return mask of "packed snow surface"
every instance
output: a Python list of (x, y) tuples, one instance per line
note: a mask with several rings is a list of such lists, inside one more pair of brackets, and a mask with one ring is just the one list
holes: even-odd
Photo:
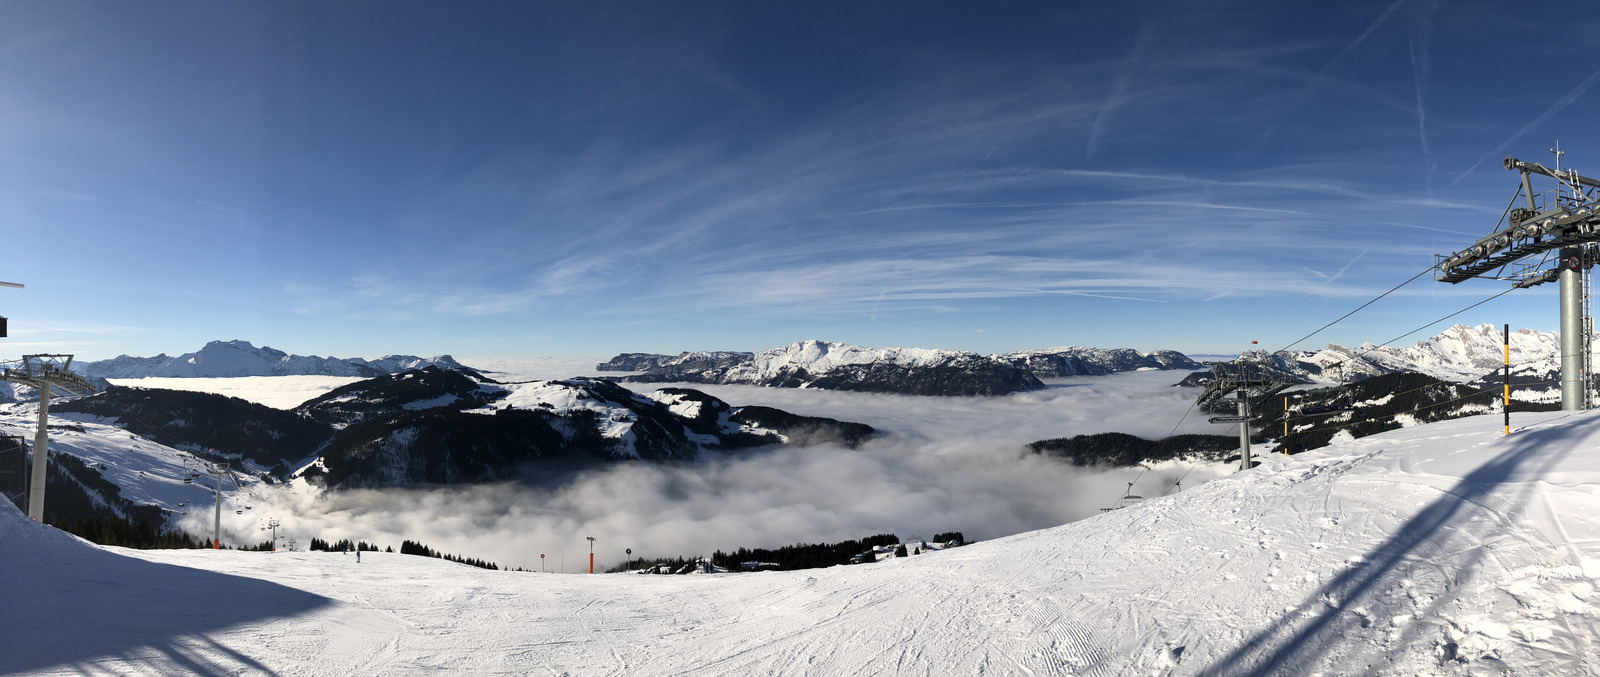
[(1289, 458), (1271, 457), (1258, 468), (1073, 524), (882, 563), (793, 572), (685, 576), (571, 575), (487, 571), (414, 556), (367, 553), (360, 564), (339, 553), (139, 552), (91, 546), (27, 521), (10, 505), (0, 505), (0, 598), (0, 671), (53, 674), (275, 673), (280, 674), (977, 674), (1597, 674), (1600, 635), (1600, 473), (1589, 451), (1600, 444), (1600, 416), (1584, 413), (1518, 414), (1513, 435), (1500, 436), (1498, 417), (1474, 417), (1392, 431)]

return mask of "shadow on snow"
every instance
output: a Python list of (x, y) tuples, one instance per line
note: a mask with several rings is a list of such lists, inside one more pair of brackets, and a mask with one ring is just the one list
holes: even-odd
[[(1472, 507), (1485, 508), (1488, 503), (1502, 526), (1524, 508), (1533, 490), (1532, 483), (1509, 503), (1490, 496), (1494, 490), (1520, 476), (1533, 479), (1574, 449), (1571, 438), (1585, 436), (1580, 431), (1600, 424), (1600, 418), (1591, 422), (1523, 432), (1512, 437), (1508, 448), (1472, 472), (1404, 524), (1393, 536), (1373, 549), (1361, 562), (1354, 563), (1295, 608), (1279, 616), (1286, 622), (1259, 633), (1198, 675), (1238, 675), (1301, 674), (1313, 669), (1313, 662), (1348, 639), (1346, 630), (1365, 621), (1346, 610), (1370, 600), (1374, 594), (1397, 587), (1421, 568), (1434, 566), (1426, 559), (1447, 550), (1451, 539), (1462, 535)], [(1489, 550), (1479, 545), (1451, 572), (1458, 581), (1470, 580)], [(1447, 601), (1448, 596), (1440, 596), (1427, 611), (1432, 612)], [(1406, 630), (1409, 636), (1421, 629), (1417, 621)], [(1539, 467), (1523, 467), (1534, 459), (1545, 459)], [(1549, 453), (1548, 445), (1560, 445), (1561, 453)], [(1418, 619), (1432, 617), (1433, 613), (1424, 613)]]
[(207, 637), (207, 633), (312, 611), (332, 603), (327, 598), (266, 581), (140, 560), (76, 543), (50, 540), (33, 549), (29, 540), (0, 547), (0, 595), (5, 609), (0, 615), (0, 674), (62, 667), (87, 674), (98, 673), (95, 664), (108, 658), (158, 674), (276, 674), (264, 665)]

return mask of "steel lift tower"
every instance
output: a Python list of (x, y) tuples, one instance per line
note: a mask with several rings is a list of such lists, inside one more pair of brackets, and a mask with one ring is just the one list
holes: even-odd
[(1236, 414), (1216, 416), (1209, 419), (1211, 423), (1239, 422), (1240, 431), (1241, 471), (1253, 467), (1251, 455), (1249, 421), (1252, 416), (1251, 411), (1260, 411), (1268, 399), (1293, 385), (1287, 378), (1270, 370), (1262, 363), (1247, 360), (1242, 357), (1236, 362), (1206, 362), (1212, 367), (1213, 377), (1196, 400), (1196, 405), (1201, 411), (1216, 412), (1227, 400), (1227, 395), (1236, 394)]
[[(1558, 281), (1561, 336), (1561, 385), (1563, 410), (1588, 409), (1589, 339), (1592, 333), (1585, 272), (1594, 264), (1600, 235), (1600, 181), (1560, 168), (1561, 149), (1551, 148), (1557, 159), (1556, 169), (1507, 157), (1504, 162), (1505, 169), (1520, 172), (1520, 186), (1494, 230), (1461, 251), (1436, 256), (1436, 280), (1455, 284), (1475, 278), (1512, 281), (1517, 289)], [(1530, 177), (1536, 175), (1556, 180), (1556, 188), (1536, 193)], [(1554, 254), (1553, 266), (1545, 268)], [(1514, 263), (1519, 265), (1516, 270), (1508, 270)], [(1542, 254), (1536, 262), (1530, 258)]]
[[(12, 382), (34, 388), (39, 395), (39, 400), (34, 448), (34, 459), (28, 491), (28, 516), (42, 523), (48, 460), (48, 408), (52, 387), (69, 395), (83, 395), (97, 392), (97, 387), (69, 370), (73, 355), (51, 354), (24, 355), (21, 361), (0, 362), (0, 381)], [(0, 316), (0, 337), (7, 337), (7, 319)], [(0, 286), (12, 288), (24, 288), (23, 284), (0, 281)]]
[(96, 392), (96, 386), (69, 370), (73, 355), (41, 354), (24, 356), (19, 362), (0, 363), (0, 380), (21, 384), (34, 388), (39, 395), (38, 420), (34, 444), (34, 458), (29, 487), (28, 516), (42, 523), (48, 460), (48, 443), (47, 428), (48, 410), (52, 387), (69, 395), (84, 395)]
[(72, 366), (72, 355), (22, 355), (22, 361), (3, 363), (3, 369), (0, 373), (0, 381), (9, 381), (29, 387), (38, 392), (38, 431), (34, 435), (34, 475), (27, 488), (27, 515), (38, 522), (45, 522), (45, 470), (50, 462), (50, 387), (70, 395), (87, 395), (97, 390), (95, 386), (68, 369)]

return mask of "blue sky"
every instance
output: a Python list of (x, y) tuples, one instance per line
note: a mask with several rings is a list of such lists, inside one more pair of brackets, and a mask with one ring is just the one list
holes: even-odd
[[(1256, 340), (1276, 349), (1389, 288), (1491, 229), (1516, 187), (1502, 156), (1546, 162), (1557, 138), (1568, 152), (1564, 164), (1600, 176), (1594, 109), (1600, 101), (1600, 9), (1575, 1), (1515, 9), (1503, 3), (1414, 1), (1363, 3), (801, 3), (224, 3), (0, 2), (0, 279), (28, 285), (0, 291), (0, 313), (12, 318), (6, 353), (65, 351), (90, 359), (194, 350), (207, 340), (240, 338), (301, 354), (559, 356), (711, 349), (758, 350), (808, 338), (994, 352), (1065, 344), (1228, 353)], [(1505, 288), (1494, 281), (1447, 285), (1426, 278), (1306, 343), (1384, 341)], [(1485, 304), (1457, 320), (1556, 329), (1556, 300), (1550, 285)]]

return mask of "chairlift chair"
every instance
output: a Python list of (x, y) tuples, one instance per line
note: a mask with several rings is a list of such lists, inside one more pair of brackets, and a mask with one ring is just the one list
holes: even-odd
[(1143, 501), (1143, 497), (1131, 493), (1133, 483), (1129, 481), (1124, 495), (1120, 497), (1112, 507), (1102, 508), (1100, 512), (1108, 512), (1133, 505)]
[(1348, 404), (1334, 404), (1309, 407), (1303, 407), (1298, 412), (1303, 416), (1311, 416), (1333, 414), (1348, 412), (1353, 411), (1354, 407)]
[(1309, 406), (1301, 406), (1295, 411), (1302, 416), (1312, 416), (1334, 414), (1353, 411), (1355, 407), (1351, 396), (1347, 393), (1338, 396), (1332, 403), (1328, 404)]

